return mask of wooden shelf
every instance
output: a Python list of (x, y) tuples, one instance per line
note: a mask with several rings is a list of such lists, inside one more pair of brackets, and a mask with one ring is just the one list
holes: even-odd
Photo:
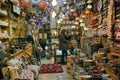
[[(26, 45), (28, 46), (24, 47), (26, 48), (22, 50), (22, 49), (17, 50), (17, 52), (13, 54), (10, 54), (12, 55), (3, 59), (5, 60), (0, 61), (0, 64), (8, 61), (12, 58), (19, 58), (25, 54), (32, 55), (32, 45), (30, 43)], [(29, 54), (28, 52), (29, 50)]]
[(120, 53), (111, 52), (109, 55), (110, 57), (113, 56), (118, 56), (120, 59)]
[(9, 37), (4, 37), (0, 36), (0, 39), (9, 39)]

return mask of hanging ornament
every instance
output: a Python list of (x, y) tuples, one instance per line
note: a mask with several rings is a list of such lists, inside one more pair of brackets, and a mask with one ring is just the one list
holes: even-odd
[(60, 13), (60, 9), (57, 5), (54, 9), (56, 13), (56, 14)]
[(84, 18), (87, 17), (83, 14), (82, 13), (81, 18)]
[(89, 3), (87, 6), (87, 9), (91, 9), (92, 7), (91, 3), (90, 5)]
[(57, 0), (57, 6), (62, 7), (63, 5), (63, 1), (59, 0)]
[(57, 1), (56, 0), (52, 0), (52, 6), (56, 6), (57, 5)]
[(42, 10), (45, 10), (47, 7), (48, 6), (46, 1), (45, 0), (41, 0), (39, 4), (38, 3), (38, 7)]
[(80, 19), (79, 22), (82, 23), (85, 21), (82, 19)]
[(75, 17), (75, 20), (79, 21), (80, 18), (79, 17)]
[(26, 9), (31, 7), (32, 5), (31, 1), (30, 3), (29, 0), (20, 0), (20, 6), (21, 8), (25, 8)]
[(32, 4), (38, 4), (40, 1), (41, 0), (32, 0)]
[(26, 9), (31, 7), (33, 5), (30, 3), (25, 3), (24, 8)]
[(74, 17), (77, 17), (78, 15), (77, 11), (76, 13), (75, 11), (73, 14)]
[(55, 18), (56, 16), (56, 14), (54, 10), (52, 13), (52, 18)]
[(10, 0), (14, 3), (12, 4), (19, 4), (19, 1), (17, 0)]
[(85, 13), (85, 14), (89, 14), (90, 12), (90, 10), (86, 10)]

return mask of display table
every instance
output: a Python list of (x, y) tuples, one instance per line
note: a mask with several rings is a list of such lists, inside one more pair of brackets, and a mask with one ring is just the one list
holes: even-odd
[[(22, 69), (20, 66), (21, 66), (20, 62), (21, 64), (21, 58), (25, 57), (23, 58), (25, 59), (24, 62), (25, 64), (29, 62), (30, 62), (30, 58), (32, 55), (32, 46), (29, 42), (26, 47), (24, 48), (26, 49), (19, 49), (15, 52), (17, 53), (11, 54), (10, 56), (3, 58), (5, 59), (1, 61), (0, 64), (5, 63), (7, 63), (9, 69), (11, 80), (15, 80), (15, 79), (17, 75), (15, 75), (19, 73), (17, 72), (19, 69), (20, 73)], [(30, 77), (31, 79), (32, 76), (26, 76), (29, 78)], [(15, 68), (15, 66), (19, 67), (21, 68)], [(28, 72), (30, 72), (29, 70)], [(19, 77), (20, 77), (20, 76), (19, 75)], [(18, 78), (18, 77), (17, 76), (17, 78)], [(34, 80), (34, 79), (33, 78), (33, 80)]]

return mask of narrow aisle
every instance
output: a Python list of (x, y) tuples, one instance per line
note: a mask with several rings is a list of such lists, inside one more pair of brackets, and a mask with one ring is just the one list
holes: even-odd
[[(68, 73), (66, 71), (66, 65), (62, 65), (63, 71), (63, 73), (53, 73), (43, 74), (39, 74), (38, 79), (39, 80), (74, 80), (72, 76)], [(41, 65), (44, 64), (54, 64), (54, 58), (49, 59), (51, 60), (45, 58), (41, 60)]]

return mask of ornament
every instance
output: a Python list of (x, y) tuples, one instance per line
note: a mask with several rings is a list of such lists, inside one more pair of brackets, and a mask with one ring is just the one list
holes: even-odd
[(76, 13), (75, 11), (73, 14), (74, 17), (77, 17), (78, 15), (77, 11)]
[(32, 6), (31, 3), (25, 3), (24, 8), (26, 9), (31, 7)]
[(80, 18), (79, 17), (75, 17), (75, 20), (78, 21), (79, 21)]
[(52, 0), (52, 6), (56, 6), (57, 5), (57, 1), (56, 0)]
[(41, 0), (32, 0), (32, 4), (38, 4), (40, 1)]
[(88, 14), (90, 13), (90, 10), (86, 10), (85, 13)]
[(32, 5), (32, 3), (27, 0), (21, 0), (20, 3), (21, 8), (25, 8), (26, 9), (31, 7)]
[(41, 0), (39, 4), (38, 3), (38, 7), (42, 10), (45, 10), (46, 9), (48, 5), (46, 1), (42, 0)]

